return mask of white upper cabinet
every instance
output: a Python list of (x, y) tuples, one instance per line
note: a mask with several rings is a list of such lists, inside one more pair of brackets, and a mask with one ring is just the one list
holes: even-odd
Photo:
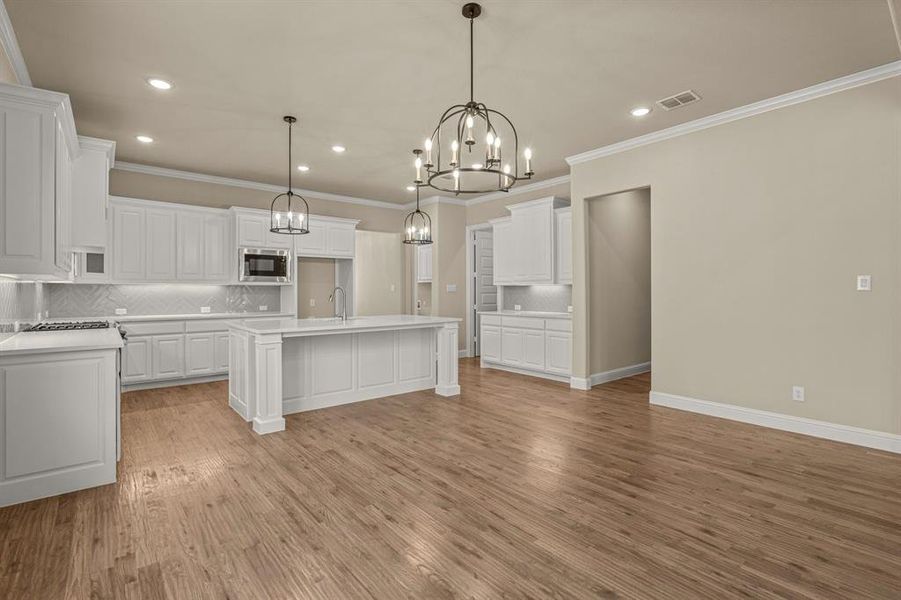
[(73, 164), (72, 181), (72, 201), (71, 244), (74, 249), (89, 252), (101, 252), (107, 248), (108, 238), (109, 172), (114, 162), (115, 142), (79, 136), (80, 154)]
[(230, 274), (229, 263), (237, 254), (229, 243), (229, 222), (227, 214), (208, 214), (204, 216), (203, 229), (204, 275), (204, 279), (208, 281), (228, 281)]
[(314, 257), (353, 258), (355, 249), (355, 231), (359, 220), (333, 217), (313, 216), (309, 217), (309, 233), (301, 235), (280, 234), (269, 231), (270, 222), (269, 211), (234, 207), (230, 211), (234, 220), (234, 228), (237, 247), (272, 249), (294, 249), (297, 255)]
[(255, 209), (231, 208), (231, 212), (235, 218), (237, 247), (264, 249), (293, 249), (293, 239), (298, 236), (274, 233), (270, 231), (270, 220), (269, 211)]
[(326, 254), (326, 232), (325, 228), (311, 218), (310, 228), (309, 233), (298, 236), (296, 244), (296, 251), (298, 255), (315, 256), (322, 256)]
[(0, 84), (0, 215), (0, 274), (46, 280), (65, 279), (70, 276), (71, 161), (78, 155), (78, 146), (68, 96), (28, 87)]
[(177, 268), (177, 250), (176, 246), (177, 216), (174, 211), (166, 209), (147, 209), (146, 214), (146, 272), (145, 279), (149, 281), (168, 281), (176, 278)]
[(147, 278), (146, 235), (146, 209), (127, 205), (112, 205), (113, 233), (113, 260), (112, 279), (119, 281), (141, 281)]
[(177, 214), (178, 244), (178, 279), (204, 280), (204, 214), (184, 211)]
[(524, 285), (557, 283), (555, 273), (558, 262), (557, 257), (555, 210), (565, 205), (564, 201), (554, 197), (549, 197), (506, 207), (512, 215), (508, 218), (492, 220), (494, 239), (494, 280), (496, 285)]
[(417, 281), (420, 283), (428, 283), (432, 282), (432, 277), (433, 267), (432, 262), (433, 258), (432, 244), (417, 246)]
[(556, 261), (556, 275), (557, 283), (562, 284), (572, 284), (573, 277), (572, 256), (572, 213), (570, 207), (555, 209), (555, 231)]

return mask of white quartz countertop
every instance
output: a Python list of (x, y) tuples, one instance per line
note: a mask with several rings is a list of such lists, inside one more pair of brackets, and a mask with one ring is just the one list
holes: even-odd
[(48, 319), (50, 321), (84, 321), (101, 320), (125, 323), (132, 322), (168, 321), (189, 320), (226, 319), (271, 318), (279, 318), (292, 317), (291, 313), (277, 312), (222, 312), (218, 313), (196, 313), (153, 315), (123, 315), (92, 317), (64, 317)]
[(488, 315), (511, 316), (542, 318), (572, 319), (572, 314), (567, 312), (552, 312), (513, 310), (500, 310), (498, 311), (479, 311), (479, 314)]
[(247, 321), (233, 321), (229, 324), (230, 328), (257, 334), (320, 335), (376, 330), (386, 330), (437, 327), (447, 324), (461, 322), (460, 318), (422, 316), (414, 315), (383, 315), (379, 316), (349, 317), (345, 322), (338, 318), (280, 319), (258, 319)]
[(119, 332), (116, 328), (112, 327), (107, 329), (91, 330), (22, 332), (0, 336), (0, 356), (41, 353), (97, 350), (119, 348), (123, 347), (123, 341)]

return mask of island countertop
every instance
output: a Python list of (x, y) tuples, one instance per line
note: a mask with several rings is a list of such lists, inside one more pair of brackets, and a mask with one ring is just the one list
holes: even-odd
[(449, 317), (437, 317), (401, 314), (358, 317), (350, 317), (343, 321), (339, 318), (277, 319), (261, 319), (234, 321), (228, 323), (229, 328), (258, 335), (273, 334), (280, 334), (293, 336), (308, 335), (322, 335), (370, 331), (435, 327), (453, 323), (459, 323), (462, 319)]

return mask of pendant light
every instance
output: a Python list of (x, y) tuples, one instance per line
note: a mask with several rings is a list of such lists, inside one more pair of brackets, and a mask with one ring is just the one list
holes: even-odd
[[(474, 48), (473, 37), (474, 21), (481, 13), (482, 7), (476, 3), (466, 3), (461, 11), (470, 24), (470, 100), (464, 104), (453, 105), (444, 112), (433, 132), (424, 142), (424, 158), (417, 152), (415, 185), (427, 185), (439, 191), (456, 194), (479, 194), (509, 190), (517, 181), (532, 179), (532, 150), (526, 147), (523, 152), (524, 170), (520, 171), (518, 134), (511, 120), (502, 113), (474, 100)], [(508, 161), (504, 161), (504, 154), (513, 150)]]
[(309, 234), (309, 209), (307, 201), (301, 196), (292, 191), (292, 174), (293, 170), (292, 155), (292, 128), (297, 119), (292, 116), (286, 116), (282, 118), (288, 125), (288, 191), (277, 196), (273, 199), (270, 209), (270, 231), (275, 233), (293, 235)]
[(416, 185), (416, 209), (407, 215), (404, 222), (404, 232), (403, 243), (415, 245), (425, 245), (432, 244), (431, 223), (429, 215), (420, 210), (420, 185)]

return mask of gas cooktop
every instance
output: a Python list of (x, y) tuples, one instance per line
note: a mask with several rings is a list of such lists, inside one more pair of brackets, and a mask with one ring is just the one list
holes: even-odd
[(51, 331), (90, 330), (91, 329), (105, 329), (113, 326), (107, 321), (70, 321), (66, 322), (42, 322), (25, 329), (26, 332)]

